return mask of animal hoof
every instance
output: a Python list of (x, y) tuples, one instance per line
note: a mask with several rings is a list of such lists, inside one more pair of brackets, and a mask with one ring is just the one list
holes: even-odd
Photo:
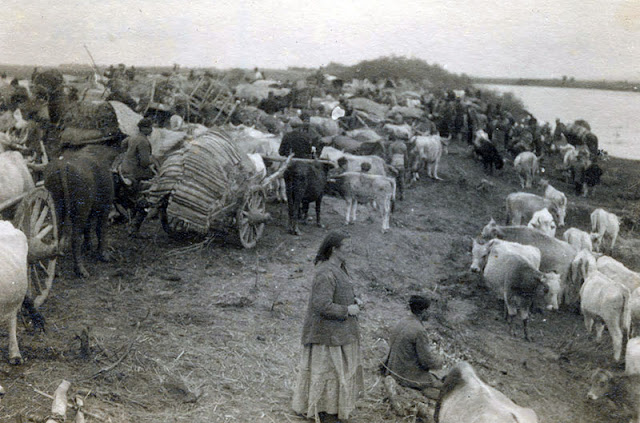
[(22, 365), (24, 362), (21, 356), (16, 356), (18, 357), (11, 357), (9, 360), (10, 365)]

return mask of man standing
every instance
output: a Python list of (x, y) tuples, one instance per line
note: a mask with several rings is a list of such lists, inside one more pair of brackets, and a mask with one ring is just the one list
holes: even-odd
[(305, 158), (309, 159), (313, 158), (313, 151), (312, 147), (317, 144), (319, 140), (319, 136), (315, 130), (310, 125), (308, 116), (304, 114), (301, 117), (301, 121), (295, 121), (292, 124), (292, 130), (284, 135), (278, 151), (281, 156), (286, 157), (293, 153), (295, 158)]

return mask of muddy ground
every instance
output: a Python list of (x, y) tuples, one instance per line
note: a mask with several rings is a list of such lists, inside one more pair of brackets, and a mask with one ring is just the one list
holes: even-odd
[[(20, 324), (18, 336), (25, 363), (14, 368), (7, 363), (7, 329), (0, 334), (0, 382), (7, 392), (0, 405), (0, 422), (41, 421), (49, 413), (51, 401), (34, 390), (51, 394), (63, 378), (72, 381), (70, 394), (84, 397), (88, 421), (137, 422), (303, 422), (290, 409), (291, 390), (300, 351), (300, 335), (313, 269), (312, 259), (323, 236), (331, 229), (344, 227), (344, 201), (328, 197), (323, 204), (324, 229), (308, 224), (299, 238), (286, 234), (286, 206), (274, 203), (268, 206), (274, 217), (255, 250), (244, 250), (228, 244), (221, 235), (203, 245), (167, 237), (156, 219), (142, 226), (147, 239), (130, 239), (123, 225), (110, 226), (108, 236), (116, 261), (109, 263), (90, 262), (91, 277), (85, 280), (72, 276), (69, 258), (62, 258), (52, 293), (41, 308), (49, 324), (46, 334), (31, 334)], [(367, 304), (360, 316), (367, 389), (350, 423), (414, 420), (395, 416), (382, 398), (382, 382), (377, 369), (387, 350), (388, 330), (408, 312), (405, 304), (410, 294), (423, 293), (437, 300), (428, 325), (449, 366), (462, 359), (470, 361), (482, 378), (520, 404), (535, 409), (542, 422), (573, 423), (603, 423), (624, 421), (609, 403), (587, 403), (588, 376), (593, 368), (622, 369), (622, 364), (615, 364), (608, 334), (599, 346), (586, 334), (581, 317), (567, 310), (533, 317), (531, 328), (533, 343), (510, 335), (502, 318), (502, 304), (485, 290), (477, 276), (469, 273), (471, 240), (492, 217), (503, 223), (505, 195), (520, 188), (511, 165), (492, 176), (486, 175), (464, 145), (457, 144), (441, 161), (440, 182), (422, 179), (411, 188), (392, 216), (392, 231), (382, 235), (379, 216), (363, 206), (357, 223), (347, 228), (355, 241), (351, 269), (358, 294)], [(624, 217), (619, 244), (613, 256), (639, 271), (640, 261), (634, 253), (640, 241), (633, 225), (640, 193), (637, 163), (616, 158), (604, 163), (604, 182), (590, 199), (577, 198), (556, 169), (559, 158), (547, 158), (545, 163), (552, 185), (569, 195), (567, 225), (587, 229), (591, 210), (601, 206)], [(79, 336), (88, 327), (90, 355), (81, 356)]]

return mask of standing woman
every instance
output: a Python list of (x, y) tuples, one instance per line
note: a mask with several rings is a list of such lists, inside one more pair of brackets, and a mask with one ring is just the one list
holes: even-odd
[(309, 418), (318, 418), (323, 423), (344, 421), (354, 409), (357, 396), (363, 389), (363, 377), (357, 317), (361, 302), (355, 297), (351, 278), (345, 266), (346, 257), (351, 249), (351, 239), (347, 234), (334, 231), (327, 235), (319, 248), (314, 261), (316, 268), (302, 335), (303, 352), (293, 397), (293, 410)]

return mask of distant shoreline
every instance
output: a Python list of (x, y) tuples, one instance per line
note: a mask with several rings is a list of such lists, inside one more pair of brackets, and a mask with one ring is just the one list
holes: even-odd
[(636, 92), (640, 93), (640, 82), (632, 81), (578, 81), (569, 79), (565, 80), (559, 79), (528, 79), (520, 78), (516, 79), (508, 78), (470, 78), (474, 84), (492, 84), (503, 85), (526, 86), (554, 87), (559, 88), (571, 88), (594, 89), (614, 91), (623, 91)]

